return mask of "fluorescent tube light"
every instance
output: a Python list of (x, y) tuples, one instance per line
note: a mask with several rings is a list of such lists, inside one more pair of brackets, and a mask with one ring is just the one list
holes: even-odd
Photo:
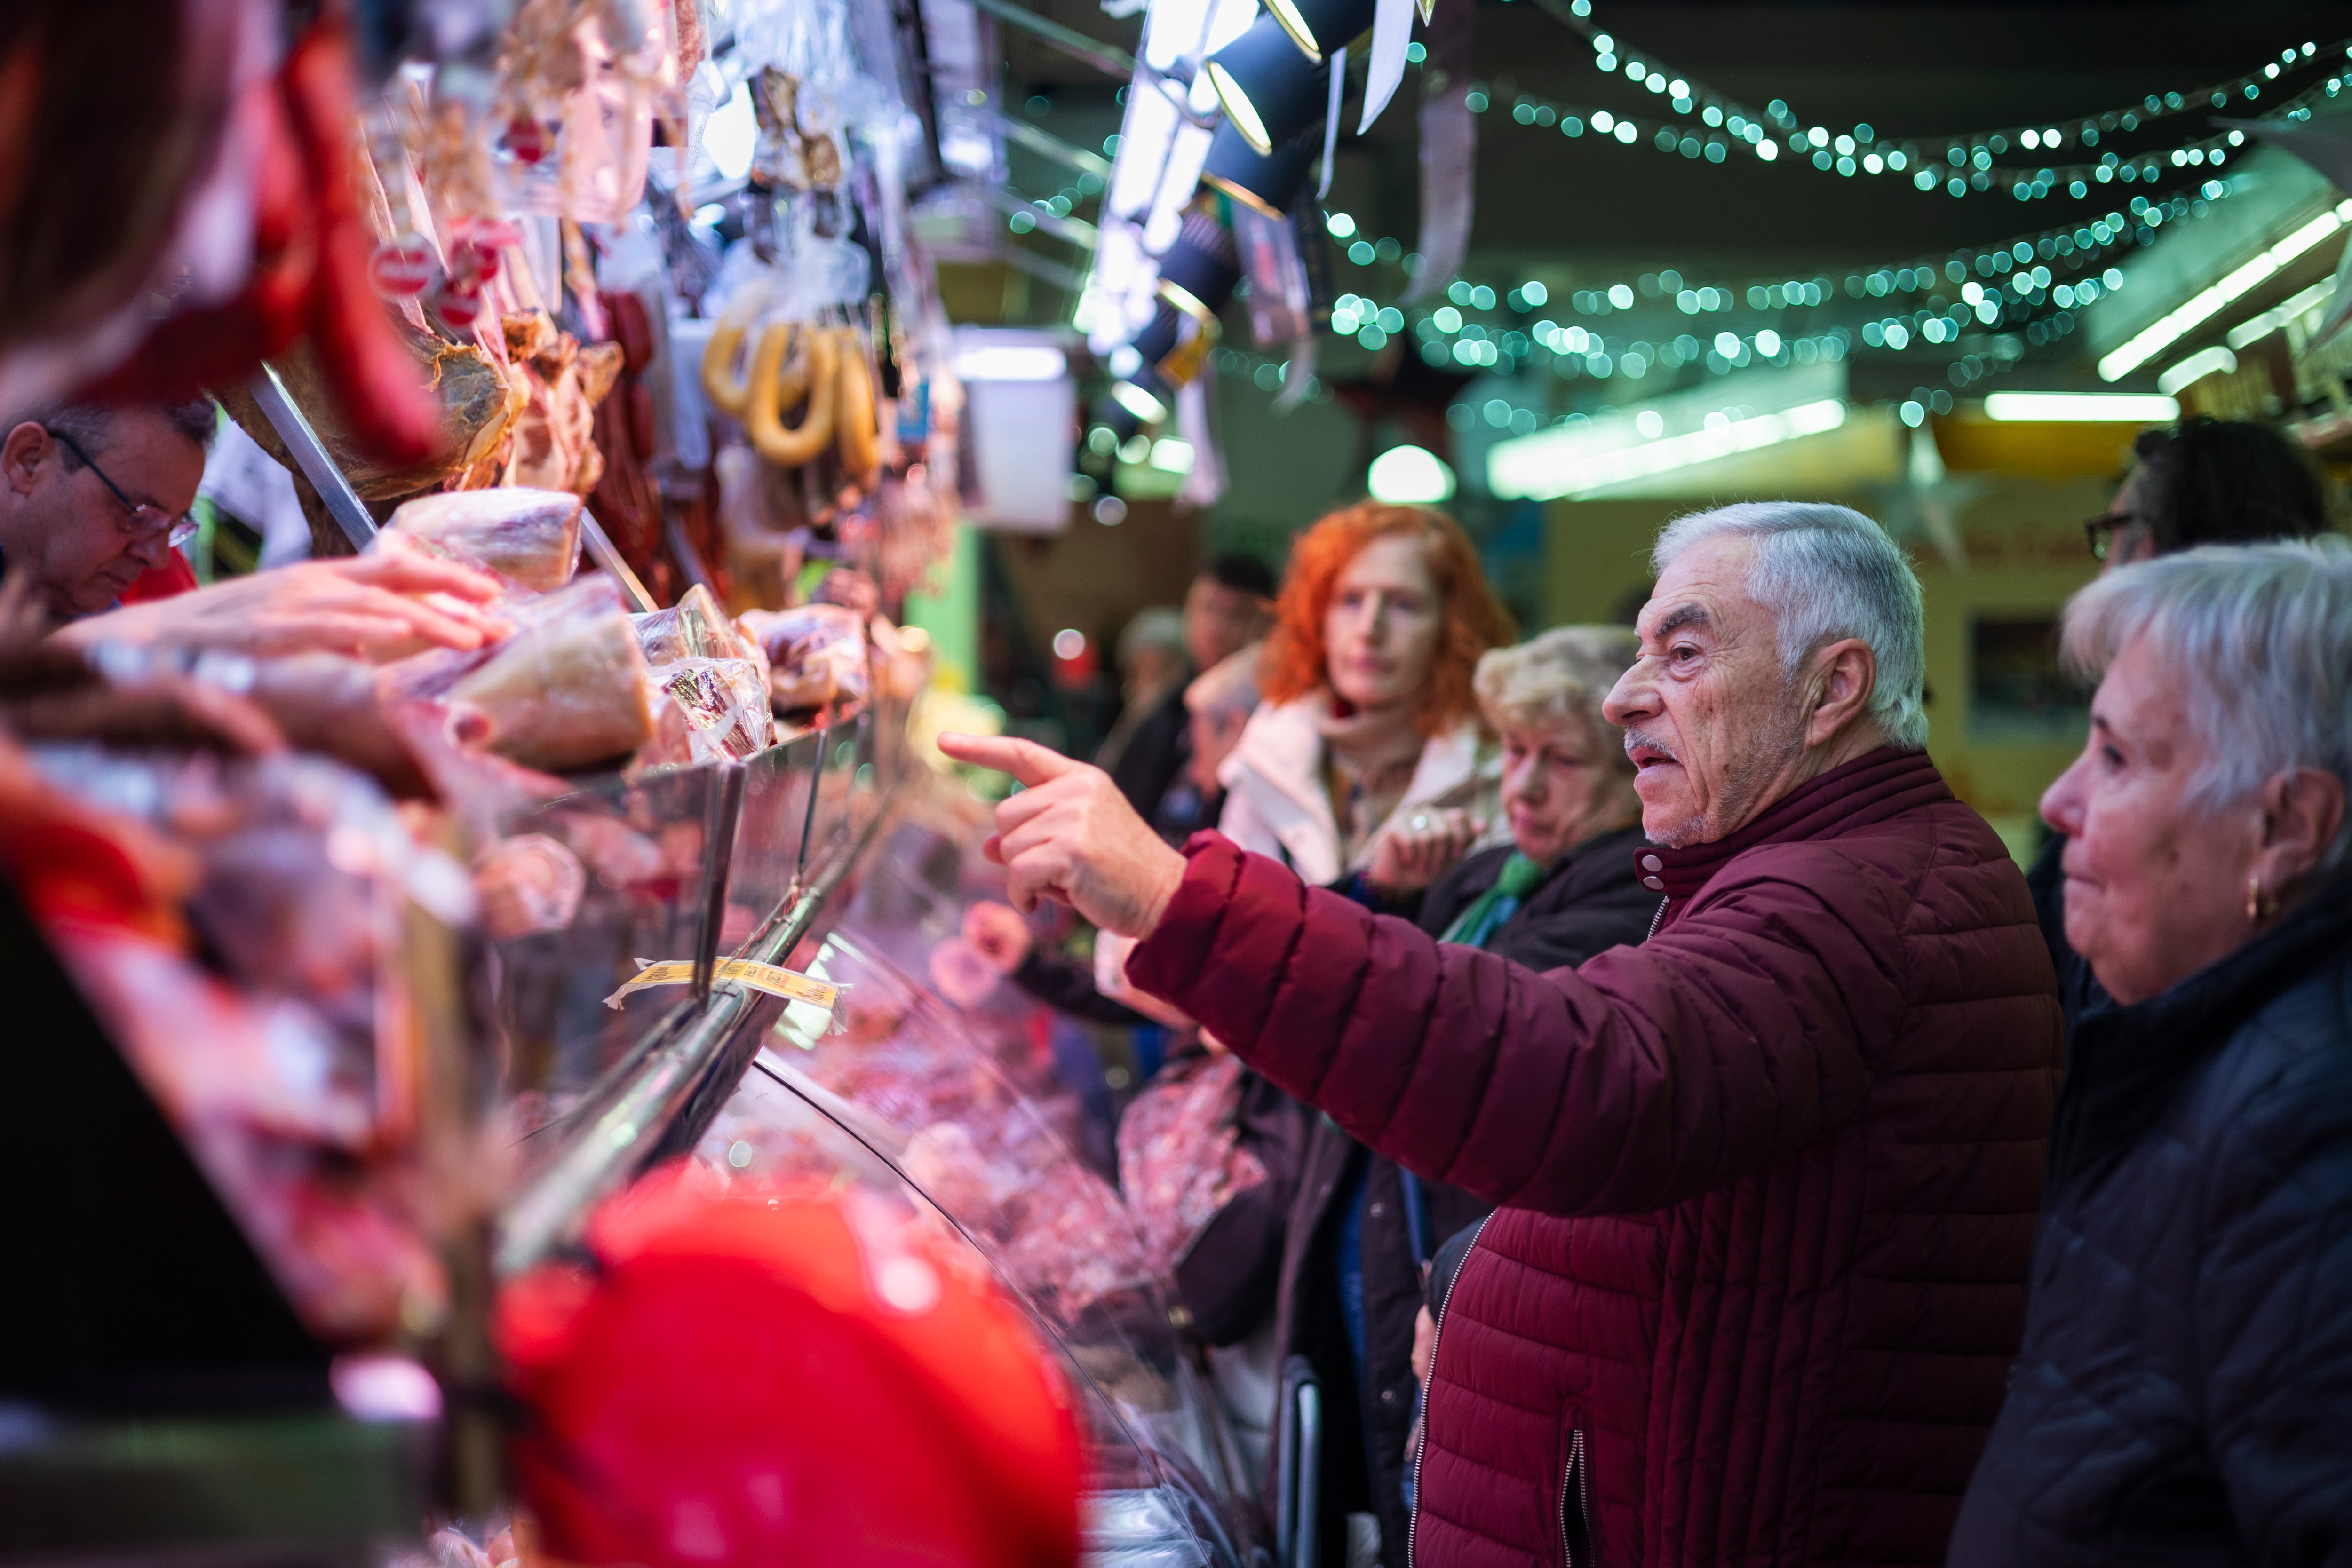
[(2102, 381), (2114, 382), (2139, 368), (2185, 335), (2352, 222), (2352, 198), (2315, 218), (2154, 322), (2100, 360), (2096, 370)]
[(2147, 424), (2169, 422), (2179, 416), (2179, 403), (2170, 395), (2010, 392), (1989, 394), (1984, 401), (1984, 413), (1991, 420), (2008, 422), (2112, 423)]

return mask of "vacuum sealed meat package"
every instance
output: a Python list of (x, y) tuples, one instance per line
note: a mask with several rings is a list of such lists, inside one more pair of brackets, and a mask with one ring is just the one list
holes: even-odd
[(688, 659), (743, 659), (754, 657), (756, 646), (730, 622), (709, 589), (698, 583), (689, 588), (674, 607), (631, 616), (648, 664), (657, 666)]
[(654, 733), (646, 689), (649, 670), (616, 586), (601, 574), (530, 605), (519, 618), (518, 631), (448, 686), (444, 696), (455, 737), (530, 768), (556, 771), (607, 761), (635, 752)]
[(737, 620), (740, 630), (761, 648), (770, 664), (770, 687), (774, 707), (781, 713), (826, 707), (844, 708), (864, 701), (868, 693), (867, 662), (864, 622), (856, 611), (841, 605), (813, 604), (779, 612), (748, 612)]
[(580, 497), (562, 491), (509, 487), (438, 493), (413, 499), (397, 507), (384, 530), (383, 540), (420, 545), (431, 552), (484, 568), (535, 593), (549, 593), (571, 581), (580, 555), (582, 505)]
[(759, 666), (745, 659), (695, 657), (656, 666), (649, 678), (658, 695), (655, 737), (638, 752), (640, 765), (694, 764), (726, 758), (740, 761), (775, 743), (775, 726), (765, 680)]

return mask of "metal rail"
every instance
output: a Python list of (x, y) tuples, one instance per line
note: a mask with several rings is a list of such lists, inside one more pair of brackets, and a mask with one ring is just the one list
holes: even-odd
[(1135, 57), (1114, 45), (1094, 38), (1008, 0), (969, 0), (976, 7), (1038, 37), (1043, 41), (1122, 79), (1132, 76), (1137, 65)]
[(378, 530), (371, 514), (335, 464), (305, 415), (290, 397), (276, 370), (265, 361), (247, 384), (251, 394), (355, 550), (363, 551), (373, 542)]
[[(521, 1191), (502, 1218), (494, 1259), (499, 1274), (512, 1275), (546, 1258), (570, 1239), (593, 1203), (626, 1182), (686, 1105), (763, 998), (735, 981), (715, 983), (703, 1009), (682, 1019), (674, 1011), (661, 1028), (670, 1035), (640, 1056), (631, 1074), (558, 1156)], [(741, 955), (761, 963), (780, 964), (814, 925), (829, 899), (854, 868), (887, 811), (885, 800), (787, 908), (782, 908)]]

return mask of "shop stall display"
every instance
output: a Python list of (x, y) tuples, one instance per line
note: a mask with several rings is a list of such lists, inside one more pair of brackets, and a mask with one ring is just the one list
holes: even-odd
[[(1079, 1156), (1086, 1112), (1034, 1003), (940, 980), (963, 905), (993, 891), (980, 805), (914, 753), (908, 717), (930, 680), (925, 639), (898, 627), (908, 592), (941, 562), (961, 502), (957, 386), (929, 264), (907, 220), (907, 36), (847, 4), (739, 4), (714, 26), (697, 5), (531, 1), (448, 11), (392, 60), (331, 7), (276, 61), (238, 66), (224, 99), (263, 169), (257, 235), (301, 250), (226, 304), (194, 287), (106, 390), (151, 397), (205, 390), (291, 479), (318, 555), (409, 554), (486, 573), (482, 645), (266, 658), (161, 643), (62, 654), (0, 612), (0, 926), (44, 1066), (9, 1127), (13, 1175), (64, 1169), (77, 1129), (117, 1128), (122, 1171), (0, 1228), (18, 1254), (52, 1260), (39, 1288), (2, 1311), (0, 1499), (6, 1550), (102, 1562), (265, 1552), (289, 1562), (503, 1563), (635, 1550), (559, 1498), (543, 1447), (583, 1406), (550, 1306), (583, 1258), (621, 1277), (645, 1182), (724, 1195), (798, 1194), (962, 1280), (1077, 1416), (1082, 1556), (1141, 1568), (1249, 1562), (1253, 1490), (1114, 1173)], [(690, 217), (715, 187), (693, 125), (745, 84), (761, 130), (749, 179), (717, 190), (746, 231), (723, 255)], [(79, 388), (73, 363), (18, 359), (12, 390)]]

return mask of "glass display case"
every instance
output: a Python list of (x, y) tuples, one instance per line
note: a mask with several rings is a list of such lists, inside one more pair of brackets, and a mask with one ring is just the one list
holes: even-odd
[(1166, 1282), (1156, 1277), (1111, 1175), (1083, 1154), (1087, 1093), (1081, 1068), (1052, 1052), (1046, 1011), (1009, 985), (954, 976), (962, 912), (971, 901), (998, 892), (1001, 875), (977, 854), (986, 819), (955, 782), (908, 779), (830, 933), (804, 955), (805, 971), (843, 988), (835, 1012), (787, 1005), (695, 1149), (695, 1159), (727, 1182), (819, 1178), (916, 1208), (971, 1248), (1031, 1314), (1065, 1364), (1086, 1415), (1090, 1477), (1086, 1512), (1088, 1561), (1143, 1567), (1250, 1563), (1258, 1534), (1244, 1500), (1255, 1490), (1194, 1352), (1174, 1324)]

